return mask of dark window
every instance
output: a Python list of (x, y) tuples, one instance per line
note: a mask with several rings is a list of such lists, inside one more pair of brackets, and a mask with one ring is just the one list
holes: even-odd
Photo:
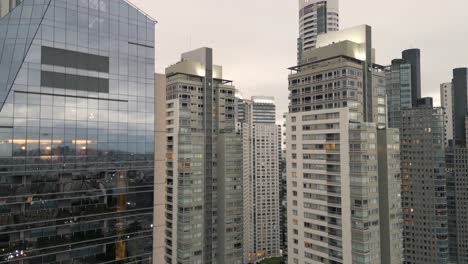
[(42, 46), (41, 63), (47, 65), (53, 65), (86, 70), (102, 72), (109, 73), (109, 59), (108, 57), (73, 51)]
[(42, 71), (41, 74), (41, 86), (47, 87), (60, 88), (72, 90), (77, 90), (94, 92), (107, 93), (109, 92), (109, 80), (107, 79), (92, 77), (76, 75), (59, 73), (54, 72)]

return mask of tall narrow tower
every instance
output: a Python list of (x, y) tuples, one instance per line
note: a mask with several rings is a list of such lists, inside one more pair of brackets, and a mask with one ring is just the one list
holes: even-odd
[(213, 53), (211, 48), (203, 48), (182, 54), (181, 61), (166, 69), (167, 87), (167, 108), (166, 112), (167, 146), (167, 222), (166, 263), (181, 263), (230, 263), (237, 264), (242, 263), (242, 164), (242, 151), (240, 135), (235, 132), (235, 89), (231, 81), (222, 79), (222, 66), (213, 65)]
[(468, 115), (468, 68), (458, 68), (453, 70), (453, 78), (452, 82), (453, 86), (453, 103), (454, 115), (453, 119), (454, 133), (454, 144), (461, 146), (466, 146), (466, 131), (465, 122)]
[(304, 51), (312, 49), (316, 47), (317, 39), (317, 35), (339, 30), (339, 0), (299, 0), (299, 27), (298, 50), (298, 65), (302, 60), (302, 55)]
[(243, 166), (244, 216), (244, 263), (256, 263), (261, 259), (280, 255), (280, 246), (279, 189), (279, 153), (281, 146), (281, 140), (278, 140), (278, 134), (282, 135), (276, 124), (276, 109), (274, 98), (263, 96), (259, 97), (252, 97), (252, 100), (246, 100), (238, 99), (239, 118), (238, 123), (242, 127), (243, 147)]

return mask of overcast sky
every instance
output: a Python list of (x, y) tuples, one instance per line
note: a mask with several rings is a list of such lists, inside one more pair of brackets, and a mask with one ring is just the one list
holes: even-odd
[[(156, 68), (158, 72), (164, 72), (165, 67), (178, 61), (182, 52), (206, 46), (214, 49), (214, 63), (223, 66), (224, 78), (233, 80), (236, 87), (241, 90), (245, 97), (257, 95), (272, 95), (276, 97), (278, 108), (278, 116), (287, 111), (288, 99), (287, 68), (296, 64), (296, 39), (298, 35), (298, 0), (130, 0), (137, 6), (159, 21), (156, 31)], [(362, 24), (367, 24), (373, 27), (373, 46), (377, 51), (377, 64), (388, 65), (392, 59), (401, 56), (401, 51), (408, 48), (420, 48), (422, 54), (423, 96), (433, 96), (439, 104), (439, 85), (443, 82), (451, 81), (453, 67), (468, 67), (468, 0), (386, 0), (340, 0), (340, 29)]]

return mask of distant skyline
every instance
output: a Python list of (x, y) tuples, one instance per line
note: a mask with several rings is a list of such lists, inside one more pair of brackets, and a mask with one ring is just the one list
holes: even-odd
[[(168, 0), (130, 0), (130, 1), (160, 22), (156, 28), (156, 71), (163, 73), (166, 67), (178, 61), (181, 53), (204, 46), (214, 48), (214, 63), (223, 66), (225, 78), (234, 80), (234, 85), (247, 97), (259, 95), (275, 95), (279, 119), (287, 109), (288, 101), (287, 68), (296, 65), (296, 40), (298, 36), (298, 0), (277, 1), (257, 0), (239, 0), (235, 1), (221, 0), (178, 1)], [(340, 29), (362, 24), (367, 24), (373, 27), (373, 45), (376, 49), (378, 64), (389, 65), (392, 59), (401, 57), (401, 50), (420, 47), (422, 59), (422, 96), (433, 96), (436, 104), (440, 106), (440, 84), (451, 81), (453, 68), (468, 66), (468, 26), (466, 22), (466, 14), (468, 7), (466, 0), (452, 0), (443, 4), (435, 0), (402, 0), (386, 1), (364, 0), (340, 0)]]

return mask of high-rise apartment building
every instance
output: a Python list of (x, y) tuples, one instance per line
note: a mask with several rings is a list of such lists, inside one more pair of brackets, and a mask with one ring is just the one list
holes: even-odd
[(444, 113), (445, 127), (444, 125), (445, 139), (445, 145), (448, 146), (450, 141), (451, 142), (452, 142), (454, 137), (453, 116), (453, 87), (452, 83), (444, 83), (440, 85), (440, 95), (441, 105), (443, 109)]
[(244, 116), (237, 122), (241, 122), (243, 142), (243, 179), (244, 201), (244, 263), (255, 263), (261, 259), (280, 255), (280, 227), (279, 180), (280, 176), (279, 163), (281, 144), (281, 131), (276, 124), (276, 107), (273, 97), (252, 97), (251, 101), (238, 99), (239, 103), (238, 109), (242, 109), (238, 116)]
[[(382, 161), (379, 165), (378, 138), (378, 128), (384, 129), (386, 125), (385, 84), (384, 67), (375, 64), (371, 38), (371, 30), (369, 26), (361, 26), (350, 29), (318, 36), (317, 48), (303, 53), (303, 63), (290, 69), (294, 72), (289, 77), (290, 102), (289, 112), (286, 116), (288, 195), (288, 263), (300, 264), (311, 263), (382, 263), (381, 246), (379, 180), (380, 166), (388, 166), (381, 178), (391, 176), (392, 182), (399, 180), (394, 170)], [(392, 204), (397, 206), (397, 198), (391, 197)], [(401, 241), (401, 236), (389, 238)], [(391, 208), (392, 212), (398, 214), (398, 209)], [(385, 156), (394, 158), (393, 153)], [(396, 245), (391, 240), (388, 245)], [(399, 140), (392, 138), (395, 143)], [(392, 256), (391, 259), (400, 259)]]
[(450, 216), (452, 224), (455, 223), (455, 229), (450, 234), (450, 252), (452, 263), (468, 263), (468, 220), (466, 216), (468, 215), (468, 195), (466, 191), (466, 187), (468, 184), (468, 148), (458, 147), (453, 148), (453, 159), (452, 170), (454, 182), (453, 190), (454, 192), (453, 201), (455, 204), (455, 214), (451, 215)]
[(302, 56), (303, 52), (314, 48), (317, 46), (317, 37), (318, 35), (339, 30), (339, 0), (299, 0), (299, 37), (297, 41), (297, 60), (299, 65), (302, 60)]
[(15, 1), (18, 5), (8, 13), (3, 9), (8, 1), (1, 0), (2, 17), (0, 21), (0, 256), (0, 262), (23, 263), (102, 263), (125, 262), (152, 263), (154, 158), (154, 40), (155, 21), (125, 1), (82, 1), (34, 0)]
[(468, 116), (468, 68), (458, 68), (453, 70), (453, 78), (452, 82), (453, 88), (453, 122), (454, 132), (454, 145), (462, 146), (466, 146), (466, 139), (467, 137), (465, 128), (466, 126), (465, 122)]
[(167, 87), (166, 123), (167, 129), (167, 164), (166, 247), (166, 263), (201, 263), (205, 264), (216, 263), (243, 263), (243, 207), (242, 172), (242, 140), (235, 128), (235, 89), (231, 81), (223, 79), (222, 67), (213, 64), (213, 53), (211, 48), (202, 48), (182, 54), (181, 61), (166, 69)]
[[(451, 141), (446, 152), (447, 170), (447, 189), (449, 216), (449, 233), (450, 261), (453, 263), (464, 263), (468, 261), (468, 254), (466, 253), (468, 246), (467, 238), (466, 234), (467, 230), (467, 223), (466, 219), (468, 200), (465, 187), (468, 183), (468, 176), (467, 172), (468, 168), (468, 152), (466, 143), (468, 140), (468, 108), (467, 104), (468, 100), (467, 96), (468, 92), (468, 84), (467, 68), (459, 68), (453, 70), (453, 79), (450, 88), (451, 93), (444, 98), (440, 98), (443, 102), (448, 101), (445, 111), (451, 115), (449, 117), (451, 122), (446, 122), (445, 131), (452, 131), (453, 141)], [(441, 88), (441, 97), (444, 91)]]
[(417, 100), (421, 97), (421, 78), (420, 55), (420, 49), (410, 49), (402, 51), (402, 59), (394, 59), (391, 64), (386, 70), (386, 86), (388, 109), (388, 127), (393, 128), (400, 128), (401, 118), (401, 113), (404, 109), (408, 109), (417, 104)]
[(401, 127), (402, 193), (402, 201), (404, 220), (404, 235), (405, 263), (448, 263), (449, 255), (448, 232), (448, 221), (446, 170), (444, 142), (444, 117), (442, 108), (434, 108), (432, 104), (432, 98), (418, 99), (419, 105), (402, 112)]

